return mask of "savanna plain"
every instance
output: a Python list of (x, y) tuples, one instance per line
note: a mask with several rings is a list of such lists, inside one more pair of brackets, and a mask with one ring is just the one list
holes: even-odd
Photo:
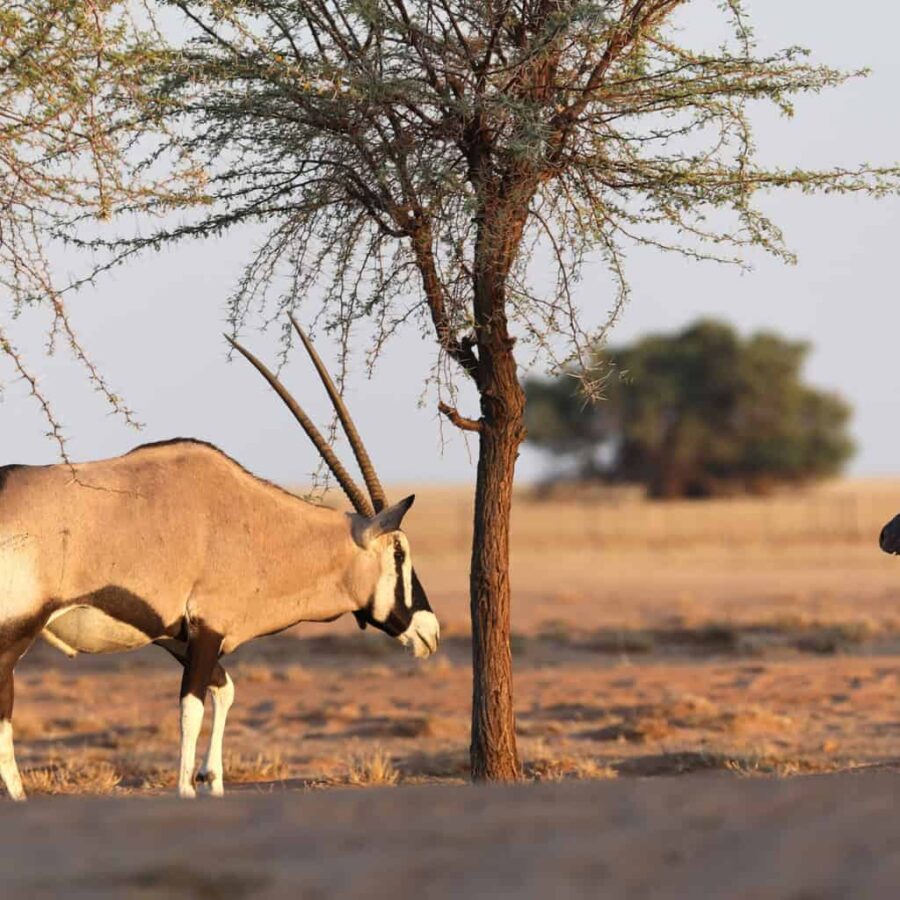
[[(530, 489), (517, 494), (512, 522), (513, 638), (518, 741), (527, 780), (574, 783), (553, 815), (574, 815), (585, 780), (605, 782), (611, 803), (633, 781), (648, 804), (658, 801), (654, 786), (696, 797), (722, 781), (780, 783), (810, 782), (884, 779), (900, 766), (900, 560), (878, 551), (879, 528), (900, 509), (900, 481), (841, 481), (766, 498), (656, 503), (583, 491), (566, 498), (538, 499)], [(225, 661), (238, 690), (226, 737), (225, 788), (233, 795), (263, 794), (282, 806), (298, 793), (320, 808), (326, 794), (345, 804), (347, 793), (382, 786), (398, 797), (458, 797), (423, 785), (460, 785), (466, 782), (470, 698), (467, 577), (472, 499), (460, 488), (417, 486), (417, 502), (406, 523), (417, 568), (444, 629), (441, 652), (421, 663), (379, 632), (359, 632), (352, 618), (327, 625), (306, 625), (242, 648)], [(15, 723), (19, 763), (30, 794), (147, 795), (173, 794), (177, 759), (179, 667), (160, 650), (71, 660), (39, 642), (17, 668)], [(45, 817), (76, 816), (72, 805), (59, 798), (36, 803)], [(421, 801), (387, 801), (384, 815), (409, 816)], [(176, 828), (185, 803), (152, 814)]]
[[(717, 769), (748, 775), (782, 775), (889, 766), (900, 759), (900, 560), (881, 554), (876, 543), (881, 526), (900, 509), (900, 482), (840, 482), (775, 498), (658, 503), (603, 497), (540, 500), (524, 489), (515, 500), (512, 543), (513, 621), (518, 737), (527, 776), (540, 780), (692, 774)], [(308, 624), (246, 646), (225, 660), (238, 688), (227, 737), (226, 782), (232, 791), (465, 780), (470, 689), (467, 587), (470, 499), (464, 489), (417, 487), (417, 503), (406, 524), (417, 566), (444, 629), (441, 652), (422, 663), (378, 631), (359, 632), (351, 616), (332, 624)], [(178, 739), (178, 665), (157, 648), (130, 654), (69, 659), (39, 642), (17, 668), (15, 724), (19, 762), (31, 793), (148, 793), (173, 790)]]

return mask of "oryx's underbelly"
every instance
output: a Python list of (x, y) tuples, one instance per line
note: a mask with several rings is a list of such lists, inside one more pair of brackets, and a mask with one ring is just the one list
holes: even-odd
[(80, 607), (63, 611), (51, 618), (43, 631), (49, 632), (48, 641), (64, 652), (73, 653), (105, 653), (120, 652), (139, 648), (152, 642), (152, 638), (137, 628), (114, 618), (99, 609), (88, 607)]

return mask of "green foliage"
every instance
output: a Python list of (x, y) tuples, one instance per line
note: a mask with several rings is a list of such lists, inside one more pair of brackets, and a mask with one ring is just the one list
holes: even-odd
[[(262, 222), (271, 230), (252, 257), (231, 301), (230, 318), (235, 331), (262, 308), (265, 322), (288, 307), (345, 335), (357, 320), (368, 318), (374, 330), (373, 352), (402, 324), (413, 319), (435, 336), (444, 355), (475, 376), (480, 320), (508, 319), (551, 365), (580, 362), (604, 332), (586, 333), (575, 287), (588, 254), (608, 262), (610, 323), (627, 297), (626, 248), (637, 243), (702, 259), (723, 259), (741, 265), (754, 247), (790, 260), (780, 232), (756, 204), (761, 192), (780, 188), (880, 194), (897, 189), (899, 169), (864, 166), (811, 172), (798, 167), (767, 168), (758, 163), (751, 125), (752, 106), (766, 103), (789, 115), (794, 98), (840, 85), (856, 75), (813, 63), (798, 47), (768, 54), (757, 51), (740, 0), (716, 4), (730, 40), (713, 53), (695, 50), (677, 15), (686, 0), (578, 0), (502, 3), (473, 0), (170, 0), (155, 5), (175, 12), (182, 25), (143, 71), (158, 87), (149, 111), (170, 136), (173, 156), (202, 162), (209, 176), (205, 209), (191, 220), (113, 245), (118, 253), (219, 232), (245, 222)], [(556, 266), (556, 281), (537, 294), (527, 268), (537, 244), (544, 244)], [(478, 304), (490, 292), (498, 308), (486, 313)], [(304, 297), (315, 291), (315, 304), (298, 311)]]
[(134, 143), (149, 133), (139, 111), (147, 101), (142, 84), (154, 51), (129, 14), (129, 4), (120, 0), (25, 0), (0, 4), (0, 361), (11, 361), (14, 372), (26, 382), (42, 409), (51, 434), (65, 457), (63, 432), (32, 371), (8, 334), (8, 324), (27, 306), (43, 307), (49, 315), (48, 346), (50, 353), (61, 343), (69, 347), (93, 385), (113, 409), (134, 425), (132, 415), (85, 352), (70, 322), (64, 300), (66, 291), (89, 280), (102, 265), (87, 260), (85, 270), (71, 282), (60, 282), (50, 268), (48, 248), (53, 241), (92, 220), (105, 221), (126, 208), (184, 204), (197, 196), (183, 167), (173, 166), (158, 178), (136, 169), (130, 156)]
[[(839, 396), (805, 386), (800, 375), (810, 346), (763, 331), (743, 340), (728, 324), (703, 320), (675, 335), (650, 335), (631, 346), (602, 352), (597, 362), (611, 370), (604, 401), (587, 406), (576, 380), (564, 375), (552, 381), (533, 379), (526, 383), (529, 401), (527, 420), (530, 441), (552, 453), (577, 459), (582, 474), (645, 484), (654, 497), (701, 496), (738, 490), (759, 491), (781, 482), (795, 483), (838, 473), (854, 449), (846, 431), (851, 409)], [(598, 449), (604, 445), (609, 452), (607, 460), (598, 460)]]

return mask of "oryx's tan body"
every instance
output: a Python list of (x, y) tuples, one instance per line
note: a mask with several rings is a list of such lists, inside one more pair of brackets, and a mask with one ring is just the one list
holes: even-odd
[(199, 442), (177, 441), (143, 447), (119, 458), (75, 466), (12, 467), (3, 471), (0, 493), (0, 629), (33, 621), (47, 629), (63, 646), (82, 652), (108, 652), (140, 646), (161, 638), (183, 636), (195, 620), (222, 636), (224, 653), (250, 639), (304, 621), (329, 619), (356, 608), (354, 599), (366, 578), (375, 578), (374, 567), (353, 541), (350, 516), (303, 501), (249, 474), (217, 449)]
[[(223, 738), (227, 714), (234, 700), (234, 685), (219, 659), (242, 643), (306, 621), (329, 621), (351, 611), (361, 627), (373, 626), (410, 647), (418, 658), (428, 656), (438, 648), (440, 627), (412, 565), (409, 544), (400, 526), (415, 497), (390, 505), (361, 440), (332, 379), (302, 329), (292, 321), (330, 397), (365, 478), (369, 498), (362, 493), (311, 420), (270, 370), (235, 341), (231, 344), (255, 366), (291, 410), (356, 510), (350, 515), (307, 503), (256, 477), (208, 443), (182, 439), (143, 446), (124, 456), (88, 464), (0, 468), (0, 779), (13, 799), (25, 799), (13, 747), (14, 668), (39, 633), (65, 654), (119, 652), (156, 642), (182, 663), (179, 796), (195, 797), (194, 778), (203, 781), (214, 796), (223, 794)], [(213, 718), (206, 760), (195, 774), (196, 749), (207, 693), (212, 694)]]

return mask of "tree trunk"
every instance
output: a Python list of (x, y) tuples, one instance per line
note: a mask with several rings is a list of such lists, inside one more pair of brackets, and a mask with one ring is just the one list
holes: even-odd
[(523, 421), (525, 398), (518, 379), (511, 341), (506, 332), (505, 321), (495, 321), (488, 338), (480, 343), (480, 383), (482, 415), (475, 506), (470, 588), (473, 653), (473, 693), (471, 751), (472, 780), (513, 781), (520, 777), (513, 706), (510, 619), (509, 532), (514, 472), (519, 447), (524, 437)]
[(510, 517), (516, 460), (524, 436), (525, 394), (519, 382), (513, 340), (509, 335), (506, 304), (506, 282), (520, 245), (531, 197), (537, 185), (536, 178), (513, 177), (513, 173), (483, 193), (474, 255), (473, 308), (477, 358), (476, 381), (480, 397), (481, 414), (470, 587), (473, 657), (473, 695), (470, 757), (473, 780), (515, 781), (521, 774), (516, 742), (511, 647), (509, 548)]

